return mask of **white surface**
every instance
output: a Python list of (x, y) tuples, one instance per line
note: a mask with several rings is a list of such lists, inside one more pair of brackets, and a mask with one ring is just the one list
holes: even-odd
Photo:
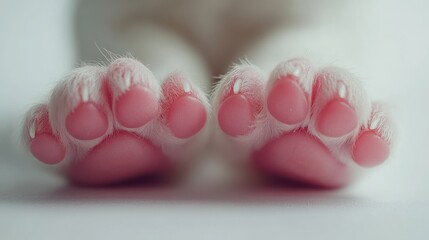
[(1, 3), (0, 30), (0, 68), (1, 72), (0, 109), (0, 239), (75, 239), (79, 238), (164, 239), (267, 239), (280, 238), (295, 239), (299, 238), (318, 239), (425, 239), (429, 233), (429, 163), (427, 155), (429, 127), (428, 100), (429, 84), (427, 71), (429, 63), (428, 4), (424, 1), (396, 1), (378, 2), (382, 8), (380, 17), (387, 27), (382, 30), (386, 41), (379, 62), (384, 62), (383, 68), (391, 71), (379, 73), (382, 79), (364, 82), (370, 94), (374, 97), (392, 103), (399, 132), (394, 152), (388, 163), (373, 171), (360, 182), (346, 189), (338, 191), (326, 191), (262, 186), (250, 183), (230, 184), (213, 170), (195, 173), (184, 183), (173, 186), (153, 186), (147, 185), (116, 188), (86, 189), (70, 187), (56, 177), (41, 170), (41, 164), (17, 150), (17, 144), (11, 136), (16, 131), (15, 126), (26, 109), (37, 101), (41, 101), (58, 79), (68, 73), (76, 62), (73, 49), (72, 4), (64, 1), (11, 1)]

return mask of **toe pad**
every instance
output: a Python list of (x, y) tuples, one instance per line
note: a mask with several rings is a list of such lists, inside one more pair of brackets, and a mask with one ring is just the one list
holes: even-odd
[(251, 130), (250, 127), (253, 122), (254, 117), (252, 116), (250, 103), (243, 95), (239, 94), (237, 95), (232, 95), (226, 98), (220, 106), (218, 113), (218, 120), (220, 128), (227, 134), (234, 137), (247, 134)]
[(367, 167), (371, 167), (379, 165), (387, 159), (389, 155), (389, 148), (388, 143), (379, 136), (373, 131), (367, 131), (360, 135), (355, 144), (353, 151), (353, 158), (360, 166)]
[(325, 106), (319, 114), (317, 121), (317, 126), (319, 131), (326, 136), (331, 137), (340, 137), (352, 131), (356, 127), (357, 123), (357, 116), (355, 112), (349, 104), (344, 101), (340, 100), (333, 100)]
[(91, 103), (82, 103), (68, 115), (66, 119), (66, 128), (70, 135), (77, 139), (82, 140), (90, 140), (95, 139), (103, 135), (107, 130), (108, 126), (108, 122), (106, 116), (98, 107)]
[(158, 112), (158, 103), (156, 99), (153, 95), (148, 89), (141, 87), (135, 86), (120, 96), (116, 102), (115, 109), (114, 108), (115, 115), (119, 123), (125, 127), (130, 128), (136, 128), (140, 127), (144, 125), (148, 122), (155, 117)]
[(268, 97), (267, 102), (268, 108), (271, 114), (278, 120), (286, 124), (296, 124), (304, 120), (307, 115), (308, 111), (308, 102), (306, 96), (301, 88), (297, 82), (287, 77), (285, 77), (276, 81)]
[(203, 128), (206, 122), (207, 115), (204, 107), (200, 100), (194, 97), (186, 95), (175, 100), (171, 107), (167, 117), (168, 125), (174, 135), (179, 138), (188, 138), (194, 135)]
[(65, 149), (63, 145), (59, 141), (59, 140), (50, 134), (43, 133), (39, 135), (31, 141), (30, 146), (30, 150), (33, 155), (39, 160), (47, 164), (55, 164), (60, 162), (64, 158), (65, 154)]

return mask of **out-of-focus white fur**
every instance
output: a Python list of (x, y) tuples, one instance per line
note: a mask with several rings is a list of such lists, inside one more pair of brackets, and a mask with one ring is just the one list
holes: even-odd
[[(191, 46), (190, 51), (207, 65), (212, 75), (221, 74), (230, 64), (234, 60), (244, 53), (244, 47), (286, 21), (294, 21), (304, 14), (311, 16), (302, 7), (300, 1), (292, 0), (271, 0), (267, 1), (251, 0), (162, 0), (86, 1), (82, 0), (78, 3), (76, 21), (78, 46), (81, 60), (93, 60), (101, 56), (93, 46), (94, 40), (102, 47), (121, 54), (125, 51), (129, 51), (146, 65), (150, 66), (157, 61), (155, 56), (163, 52), (161, 44), (169, 49), (173, 47), (163, 44), (175, 38), (174, 47), (179, 47), (178, 42), (182, 46)], [(149, 25), (156, 26), (159, 30), (152, 29), (155, 34), (170, 35), (173, 37), (158, 37), (158, 43), (146, 33)], [(144, 54), (146, 48), (154, 48), (150, 52), (155, 54), (148, 56)], [(305, 1), (310, 6), (317, 4), (321, 1)], [(171, 54), (170, 58), (175, 59), (182, 57)], [(153, 69), (157, 77), (156, 69)], [(137, 31), (140, 36), (136, 37)]]

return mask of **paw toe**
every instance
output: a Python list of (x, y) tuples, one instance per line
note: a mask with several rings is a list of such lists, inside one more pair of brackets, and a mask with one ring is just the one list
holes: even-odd
[(251, 126), (255, 117), (252, 114), (251, 107), (249, 102), (246, 97), (240, 94), (235, 94), (237, 95), (232, 95), (226, 98), (220, 106), (218, 112), (218, 120), (220, 128), (227, 134), (231, 136), (237, 136), (246, 134), (251, 130)]
[(50, 134), (46, 133), (42, 133), (33, 139), (30, 144), (30, 150), (34, 157), (43, 162), (47, 164), (55, 164), (60, 162), (64, 158), (65, 154), (65, 148), (57, 138)]
[(373, 131), (366, 131), (359, 136), (355, 143), (352, 154), (354, 161), (358, 164), (363, 167), (373, 167), (381, 164), (388, 158), (389, 154), (389, 146), (387, 142)]
[(136, 128), (140, 127), (144, 125), (155, 117), (158, 113), (158, 104), (157, 100), (150, 90), (146, 88), (138, 86), (135, 86), (123, 94), (119, 97), (115, 104), (114, 111), (117, 121), (123, 126), (129, 128)]
[(67, 116), (65, 125), (67, 130), (70, 135), (77, 139), (82, 140), (91, 140), (100, 137), (106, 133), (108, 126), (108, 121), (105, 113), (92, 103), (81, 103)]
[(193, 136), (203, 128), (206, 122), (207, 114), (204, 106), (199, 99), (189, 95), (185, 95), (175, 100), (172, 104), (167, 117), (168, 126), (176, 137), (184, 139)]
[(357, 125), (357, 116), (355, 112), (351, 106), (344, 101), (340, 100), (333, 100), (324, 107), (321, 111), (318, 116), (317, 123), (317, 128), (320, 132), (326, 136), (331, 137), (340, 137), (345, 135), (355, 129)]
[(304, 120), (307, 115), (308, 111), (308, 103), (307, 98), (305, 94), (299, 85), (294, 79), (293, 77), (289, 75), (278, 80), (274, 83), (273, 87), (270, 92), (267, 100), (267, 104), (271, 115), (281, 122), (292, 125), (292, 124), (296, 124)]

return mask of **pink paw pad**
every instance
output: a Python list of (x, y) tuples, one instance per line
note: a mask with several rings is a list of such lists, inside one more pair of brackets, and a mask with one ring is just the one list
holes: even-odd
[(162, 103), (163, 115), (166, 121), (166, 124), (175, 137), (182, 139), (190, 138), (196, 134), (205, 126), (207, 119), (207, 112), (203, 103), (200, 99), (197, 91), (191, 84), (185, 76), (178, 74), (173, 74), (168, 77), (162, 85), (162, 89), (164, 96)]
[(65, 155), (65, 149), (63, 145), (56, 137), (51, 134), (47, 133), (43, 133), (37, 135), (30, 143), (30, 150), (34, 157), (43, 162), (47, 164), (56, 164), (60, 162), (64, 159)]
[(33, 111), (31, 116), (27, 120), (26, 124), (28, 136), (29, 144), (29, 148), (32, 155), (42, 162), (48, 164), (56, 164), (62, 161), (65, 157), (65, 150), (64, 146), (58, 138), (58, 137), (53, 134), (49, 121), (47, 106), (41, 105)]
[(326, 136), (331, 137), (340, 137), (345, 135), (355, 129), (357, 125), (357, 116), (355, 112), (351, 106), (343, 100), (334, 99), (325, 106), (321, 111), (318, 116), (317, 120), (317, 128), (320, 132)]
[(373, 131), (366, 131), (359, 136), (355, 143), (352, 154), (354, 161), (358, 164), (363, 167), (373, 167), (381, 164), (388, 158), (390, 149), (389, 145), (386, 141)]
[(225, 98), (225, 100), (221, 104), (218, 111), (218, 119), (220, 128), (227, 134), (234, 137), (237, 136), (244, 135), (250, 132), (254, 117), (251, 106), (249, 102), (246, 97), (241, 94), (234, 94)]
[(348, 179), (347, 167), (335, 158), (322, 142), (315, 138), (309, 135), (304, 130), (291, 133), (285, 134), (269, 142), (260, 150), (254, 154), (254, 160), (257, 167), (268, 173), (286, 177), (290, 179), (315, 185), (325, 187), (339, 187), (347, 183)]
[(268, 96), (267, 103), (270, 114), (275, 117), (279, 121), (291, 125), (299, 123), (303, 121), (307, 115), (309, 110), (309, 106), (306, 95), (293, 75), (288, 75), (282, 77), (275, 82)]
[(174, 135), (179, 138), (188, 138), (194, 135), (201, 130), (204, 126), (206, 122), (206, 111), (203, 105), (200, 100), (192, 96), (188, 95), (184, 95), (175, 100), (171, 105), (171, 108), (168, 113), (167, 118), (168, 126)]
[(154, 146), (148, 141), (142, 138), (123, 132), (119, 132), (107, 139), (101, 144), (94, 148), (85, 158), (75, 161), (70, 168), (70, 176), (73, 181), (82, 184), (94, 185), (101, 184), (107, 184), (121, 181), (137, 177), (149, 173), (161, 170), (166, 166), (166, 162), (160, 149)]
[(224, 133), (232, 137), (246, 136), (254, 129), (254, 125), (257, 114), (261, 112), (262, 108), (263, 89), (262, 76), (260, 72), (248, 66), (246, 66), (240, 69), (232, 71), (232, 73), (225, 76), (225, 84), (220, 84), (217, 90), (221, 94), (218, 99), (217, 115), (217, 119), (219, 127)]
[(105, 113), (92, 103), (88, 102), (79, 104), (67, 117), (65, 124), (67, 130), (70, 135), (79, 140), (90, 140), (95, 139), (104, 135), (107, 130), (108, 126), (108, 121)]
[(123, 126), (129, 128), (136, 128), (140, 127), (144, 125), (154, 118), (155, 118), (158, 113), (158, 101), (149, 89), (139, 86), (133, 86), (128, 90), (124, 93), (118, 97), (115, 104), (114, 111), (117, 121)]

